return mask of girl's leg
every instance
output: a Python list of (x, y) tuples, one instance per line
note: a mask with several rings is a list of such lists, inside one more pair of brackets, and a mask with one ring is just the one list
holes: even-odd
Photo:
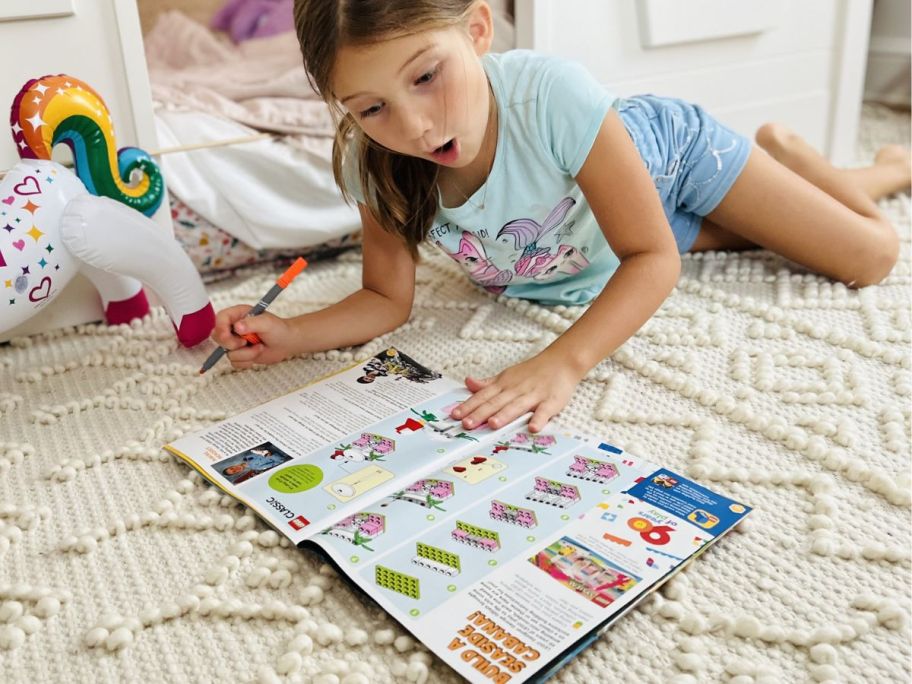
[(892, 226), (879, 210), (863, 183), (835, 168), (801, 139), (779, 126), (767, 125), (758, 132), (758, 142), (770, 148), (770, 153), (754, 148), (742, 173), (717, 208), (707, 217), (693, 250), (746, 248), (758, 246), (771, 250), (822, 274), (858, 287), (879, 282), (893, 269), (898, 253), (898, 238)]
[(777, 160), (859, 213), (870, 216), (876, 209), (872, 204), (886, 196), (909, 188), (912, 183), (912, 167), (908, 150), (898, 145), (888, 145), (877, 151), (874, 164), (866, 167), (847, 169), (836, 168), (801, 137), (781, 124), (769, 123), (761, 127), (756, 134), (757, 143)]

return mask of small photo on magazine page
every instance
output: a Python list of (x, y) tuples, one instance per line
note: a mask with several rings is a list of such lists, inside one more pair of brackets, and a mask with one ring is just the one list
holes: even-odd
[(641, 579), (622, 569), (580, 543), (567, 537), (563, 537), (527, 560), (558, 581), (601, 607), (606, 607), (637, 584)]
[(270, 442), (264, 442), (212, 465), (230, 484), (238, 485), (292, 459), (291, 455), (287, 454)]
[(369, 360), (362, 368), (362, 375), (356, 379), (358, 383), (365, 384), (373, 383), (378, 377), (386, 377), (398, 380), (403, 379), (420, 384), (427, 383), (442, 377), (440, 373), (431, 370), (420, 364), (410, 357), (394, 348), (391, 348), (378, 354)]

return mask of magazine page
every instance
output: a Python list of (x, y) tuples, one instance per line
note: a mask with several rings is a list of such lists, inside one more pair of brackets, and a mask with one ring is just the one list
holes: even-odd
[(189, 462), (214, 483), (246, 504), (296, 543), (362, 508), (366, 501), (382, 497), (410, 483), (416, 475), (438, 469), (462, 449), (492, 431), (484, 427), (467, 433), (458, 422), (449, 418), (449, 410), (468, 395), (463, 385), (428, 369), (396, 349), (389, 349), (365, 362), (173, 442), (164, 448)]
[[(641, 472), (629, 458), (616, 464), (601, 458), (618, 450), (607, 444), (591, 447), (581, 438), (551, 430), (531, 435), (524, 424), (505, 431), (481, 437), (437, 470), (405, 482), (388, 496), (374, 501), (313, 537), (348, 574), (358, 574), (366, 583), (374, 577), (377, 565), (403, 568), (411, 564), (446, 575), (454, 574), (446, 562), (457, 563), (459, 579), (455, 586), (462, 586), (492, 571), (501, 559), (520, 552), (529, 543), (558, 529), (609, 494), (632, 484)], [(422, 614), (446, 595), (427, 594), (416, 604), (407, 603), (410, 615)], [(469, 549), (462, 562), (447, 555)], [(449, 561), (433, 560), (437, 555)]]
[(522, 681), (559, 658), (568, 649), (616, 615), (746, 514), (750, 510), (609, 444), (554, 431), (536, 435), (520, 430), (507, 437), (480, 441), (444, 469), (421, 478), (311, 538), (369, 595), (462, 675), (476, 681)]

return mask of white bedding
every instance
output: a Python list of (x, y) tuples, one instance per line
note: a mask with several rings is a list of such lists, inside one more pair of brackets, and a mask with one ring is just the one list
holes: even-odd
[(327, 107), (309, 86), (293, 33), (234, 45), (217, 37), (205, 27), (176, 11), (162, 15), (145, 40), (159, 142), (163, 149), (250, 137), (263, 130), (278, 134), (276, 139), (161, 155), (160, 159), (169, 189), (198, 214), (254, 249), (281, 249), (309, 247), (359, 230), (357, 209), (344, 203), (332, 177), (330, 161), (333, 126)]
[[(345, 203), (333, 180), (328, 152), (319, 154), (320, 145), (328, 151), (328, 141), (314, 141), (314, 151), (275, 140), (260, 140), (254, 142), (162, 156), (161, 161), (168, 186), (186, 205), (218, 227), (256, 249), (278, 249), (308, 247), (360, 230), (360, 224), (357, 209)], [(241, 124), (206, 113), (161, 109), (154, 114), (160, 145), (168, 147), (254, 135), (258, 132)]]
[[(287, 249), (314, 246), (361, 229), (357, 209), (344, 203), (332, 177), (330, 160), (333, 125), (326, 107), (307, 82), (295, 36), (290, 33), (233, 45), (178, 11), (163, 14), (144, 40), (153, 97), (156, 103), (155, 120), (160, 146), (164, 149), (256, 135), (260, 130), (281, 134), (277, 139), (161, 155), (160, 159), (168, 186), (191, 210), (254, 249)], [(495, 50), (509, 49), (514, 43), (513, 25), (503, 14), (495, 13)]]

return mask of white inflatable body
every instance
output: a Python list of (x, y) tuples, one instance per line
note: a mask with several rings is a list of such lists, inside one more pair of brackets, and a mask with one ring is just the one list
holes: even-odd
[(148, 286), (161, 300), (172, 321), (181, 345), (192, 346), (208, 338), (214, 324), (214, 312), (198, 273), (180, 245), (143, 214), (112, 199), (92, 195), (74, 173), (53, 161), (26, 159), (11, 168), (0, 184), (0, 332), (12, 329), (32, 317), (57, 296), (78, 271), (86, 275), (100, 292), (108, 324), (123, 323), (145, 315), (149, 309), (143, 286)]

